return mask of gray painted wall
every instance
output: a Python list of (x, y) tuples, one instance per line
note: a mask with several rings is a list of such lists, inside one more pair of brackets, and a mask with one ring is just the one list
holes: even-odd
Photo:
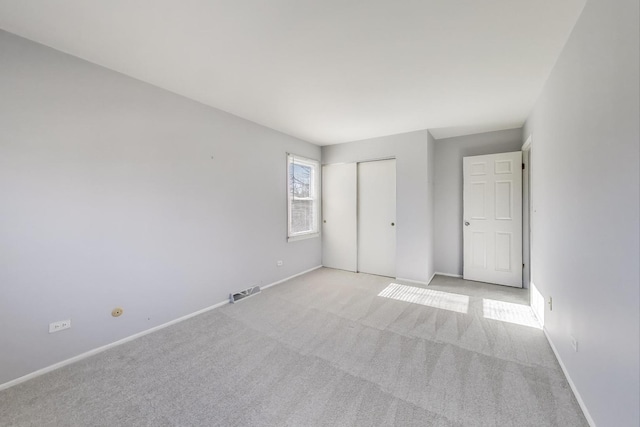
[(392, 157), (396, 157), (396, 184), (397, 188), (396, 199), (397, 222), (396, 277), (424, 282), (431, 278), (433, 271), (432, 229), (433, 207), (429, 201), (430, 176), (428, 154), (432, 151), (433, 139), (427, 130), (322, 147), (323, 164), (350, 162), (358, 162)]
[(435, 147), (435, 248), (435, 271), (446, 274), (463, 275), (463, 236), (462, 232), (463, 212), (463, 180), (462, 161), (463, 157), (507, 152), (520, 151), (522, 146), (522, 129), (507, 130), (436, 140)]
[[(0, 31), (0, 305), (0, 384), (73, 356), (226, 300), (230, 292), (258, 284), (267, 284), (321, 264), (320, 238), (286, 243), (286, 151), (320, 160), (320, 148), (18, 37)], [(49, 335), (48, 323), (71, 318), (72, 329)], [(116, 319), (109, 314), (116, 305), (124, 307), (124, 315)], [(285, 261), (283, 267), (275, 267), (278, 259)]]
[(432, 255), (428, 257), (428, 263), (427, 270), (430, 274), (430, 279), (435, 272), (435, 256), (436, 251), (435, 240), (435, 164), (436, 166), (435, 152), (436, 140), (428, 131), (427, 136), (427, 159), (428, 163), (427, 170), (428, 177), (427, 200), (427, 210), (429, 217), (427, 240), (429, 246), (428, 251)]
[[(532, 279), (545, 298), (553, 297), (553, 311), (545, 311), (545, 328), (592, 418), (598, 426), (640, 426), (640, 372), (640, 284), (639, 269), (640, 139), (639, 4), (637, 0), (589, 0), (525, 125), (523, 136), (532, 135), (532, 198), (533, 202), (532, 243)], [(570, 334), (578, 340), (578, 352), (574, 352), (570, 344)]]

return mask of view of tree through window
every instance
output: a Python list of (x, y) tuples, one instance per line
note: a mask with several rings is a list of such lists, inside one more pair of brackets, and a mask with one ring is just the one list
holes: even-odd
[(317, 208), (316, 191), (316, 172), (318, 168), (317, 162), (312, 161), (291, 156), (289, 156), (288, 169), (289, 215), (289, 237), (305, 234), (317, 233), (317, 221), (316, 214)]

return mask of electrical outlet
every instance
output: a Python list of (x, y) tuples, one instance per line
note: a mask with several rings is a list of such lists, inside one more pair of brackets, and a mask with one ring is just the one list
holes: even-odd
[(571, 341), (571, 345), (575, 352), (579, 351), (578, 350), (578, 343), (575, 337), (571, 336), (570, 337)]
[(279, 267), (283, 266), (283, 262), (282, 260), (278, 260), (277, 263), (276, 263), (278, 267)]
[(53, 333), (58, 332), (65, 329), (69, 329), (71, 326), (71, 320), (69, 319), (67, 320), (60, 321), (54, 322), (49, 324), (49, 333)]

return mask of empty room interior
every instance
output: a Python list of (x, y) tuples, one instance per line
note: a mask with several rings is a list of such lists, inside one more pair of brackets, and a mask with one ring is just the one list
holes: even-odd
[(445, 1), (255, 0), (168, 1), (0, 0), (0, 426), (639, 426), (640, 420), (640, 7), (638, 0)]

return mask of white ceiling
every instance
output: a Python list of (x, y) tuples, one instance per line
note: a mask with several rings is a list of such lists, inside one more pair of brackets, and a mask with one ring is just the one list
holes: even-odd
[(324, 145), (430, 128), (436, 138), (522, 126), (572, 29), (586, 0), (151, 0), (0, 0), (0, 28), (302, 139)]

